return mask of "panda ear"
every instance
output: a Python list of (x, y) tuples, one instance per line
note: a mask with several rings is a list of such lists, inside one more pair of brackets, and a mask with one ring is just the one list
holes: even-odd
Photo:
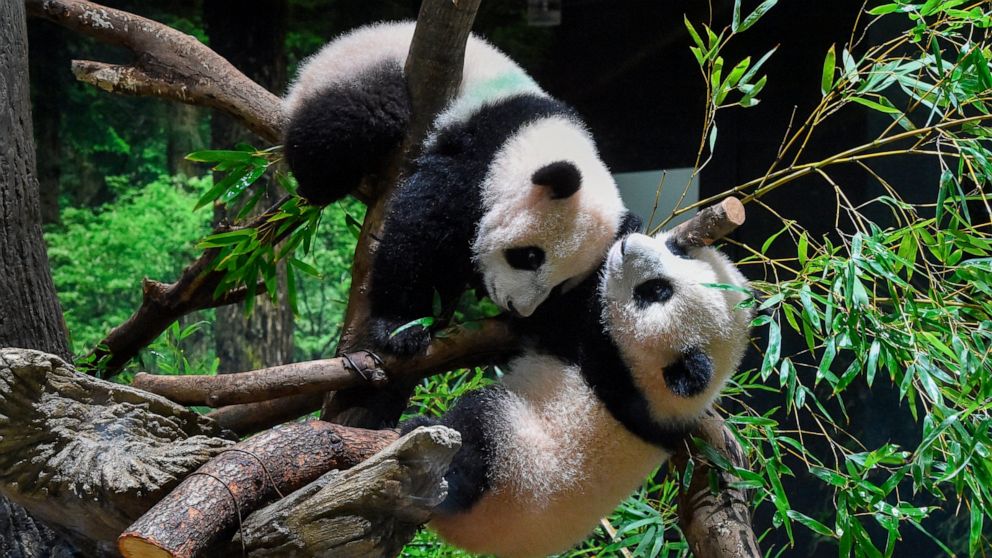
[(567, 199), (580, 189), (582, 178), (580, 171), (572, 162), (562, 160), (551, 163), (540, 168), (532, 176), (532, 183), (536, 186), (549, 189), (551, 199)]

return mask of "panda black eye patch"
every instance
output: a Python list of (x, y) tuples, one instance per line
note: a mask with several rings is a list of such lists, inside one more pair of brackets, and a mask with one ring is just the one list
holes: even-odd
[(545, 254), (542, 249), (535, 247), (522, 247), (520, 248), (513, 248), (505, 250), (504, 256), (508, 264), (515, 269), (530, 271), (535, 271), (543, 265), (545, 258)]
[(670, 237), (666, 242), (666, 246), (671, 253), (676, 256), (685, 259), (691, 259), (691, 257), (688, 253), (687, 249), (682, 245), (676, 241), (675, 237)]
[(639, 308), (643, 308), (655, 303), (661, 303), (665, 302), (671, 298), (674, 292), (673, 286), (667, 279), (661, 278), (657, 278), (639, 284), (633, 291), (633, 298), (635, 303)]

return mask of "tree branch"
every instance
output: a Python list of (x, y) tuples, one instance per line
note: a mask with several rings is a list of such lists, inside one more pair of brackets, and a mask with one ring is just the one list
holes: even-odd
[(114, 93), (153, 96), (221, 110), (242, 122), (251, 130), (266, 140), (275, 143), (280, 142), (285, 120), (281, 110), (279, 98), (245, 76), (226, 60), (191, 36), (151, 20), (126, 12), (101, 6), (86, 0), (25, 0), (29, 15), (46, 19), (64, 27), (107, 43), (124, 47), (136, 55), (131, 65), (115, 65), (89, 61), (73, 61), (73, 73), (78, 79)]
[[(205, 405), (215, 407), (264, 401), (291, 395), (325, 392), (363, 386), (379, 388), (394, 380), (416, 381), (435, 373), (490, 362), (512, 349), (516, 340), (506, 321), (499, 319), (491, 319), (467, 326), (456, 326), (435, 339), (424, 354), (410, 359), (399, 359), (388, 356), (380, 363), (367, 352), (360, 352), (341, 357), (277, 366), (254, 371), (213, 376), (175, 376), (139, 374), (135, 377), (133, 386), (165, 397), (175, 402), (190, 405)], [(361, 370), (352, 369), (353, 364)]]
[[(751, 525), (750, 498), (746, 491), (731, 485), (740, 480), (730, 472), (722, 471), (712, 464), (694, 445), (687, 443), (671, 459), (677, 471), (684, 471), (690, 458), (694, 461), (694, 470), (689, 486), (682, 486), (677, 504), (680, 526), (694, 556), (721, 558), (758, 558), (762, 556)], [(725, 425), (722, 417), (711, 411), (701, 421), (692, 434), (707, 443), (737, 468), (745, 468), (749, 466), (739, 443)], [(714, 492), (710, 484), (710, 474), (715, 474), (718, 480), (718, 490)]]

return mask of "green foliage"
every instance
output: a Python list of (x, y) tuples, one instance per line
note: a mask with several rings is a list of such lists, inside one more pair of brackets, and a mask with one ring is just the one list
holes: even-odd
[[(695, 204), (706, 205), (732, 192), (751, 202), (806, 175), (817, 175), (838, 194), (833, 234), (815, 239), (801, 224), (782, 217), (783, 227), (769, 238), (742, 263), (761, 263), (771, 280), (754, 283), (765, 299), (744, 302), (768, 312), (753, 321), (765, 333), (761, 367), (740, 373), (728, 394), (745, 408), (727, 421), (755, 466), (736, 471), (742, 486), (755, 491), (755, 504), (773, 509), (773, 527), (783, 529), (791, 542), (797, 525), (836, 545), (840, 556), (898, 556), (909, 552), (898, 545), (907, 530), (920, 530), (949, 555), (984, 556), (992, 541), (992, 434), (992, 228), (988, 185), (992, 176), (989, 104), (992, 100), (990, 10), (988, 3), (953, 0), (929, 0), (923, 3), (900, 1), (870, 8), (869, 16), (908, 18), (908, 32), (881, 45), (832, 45), (823, 60), (820, 88), (823, 98), (805, 122), (785, 138), (776, 161), (762, 177)], [(819, 161), (801, 162), (809, 136), (841, 108), (858, 106), (886, 115), (892, 122), (875, 140)], [(909, 445), (869, 441), (848, 412), (870, 391), (894, 392), (917, 435)], [(875, 158), (929, 154), (942, 171), (930, 203), (909, 203), (899, 195), (899, 185), (886, 182), (869, 166)], [(827, 168), (839, 164), (855, 164), (878, 182), (885, 194), (864, 205), (853, 205)], [(693, 31), (694, 51), (711, 84), (722, 83), (719, 51), (727, 41), (704, 25), (706, 40)], [(798, 509), (788, 496), (791, 476), (819, 482), (832, 501), (825, 509)], [(775, 392), (781, 404), (767, 411), (748, 406), (758, 391)], [(768, 253), (791, 239), (794, 258), (772, 258)], [(786, 337), (799, 339), (799, 351), (787, 351)], [(710, 86), (714, 106), (725, 88)]]
[(159, 279), (175, 277), (185, 264), (198, 254), (192, 241), (209, 230), (210, 215), (191, 212), (197, 196), (209, 183), (210, 179), (175, 180), (163, 177), (110, 203), (95, 209), (67, 208), (62, 212), (62, 225), (48, 230), (45, 235), (53, 276), (69, 329), (74, 352), (83, 352), (93, 347), (113, 327), (123, 322), (141, 302), (140, 279), (144, 277)]
[[(300, 272), (314, 276), (320, 276), (315, 268), (296, 257), (297, 248), (301, 248), (304, 256), (309, 254), (318, 230), (321, 208), (311, 205), (295, 194), (296, 189), (294, 180), (283, 172), (276, 172), (274, 181), (290, 195), (281, 201), (275, 209), (258, 218), (255, 223), (245, 226), (239, 224), (206, 237), (197, 246), (203, 250), (216, 249), (216, 256), (212, 264), (214, 270), (225, 272), (212, 295), (216, 297), (236, 287), (245, 286), (247, 293), (245, 300), (246, 308), (250, 311), (254, 303), (256, 290), (260, 282), (273, 301), (278, 293), (277, 266), (284, 261), (289, 288), (289, 302), (295, 313), (297, 309), (296, 273)], [(187, 158), (193, 161), (215, 163), (213, 171), (227, 174), (210, 189), (199, 199), (194, 210), (209, 204), (237, 207), (236, 221), (248, 217), (265, 193), (265, 188), (250, 189), (280, 158), (278, 147), (259, 151), (247, 144), (239, 144), (235, 150), (208, 150), (192, 153)]]
[(304, 273), (295, 274), (298, 312), (295, 319), (295, 333), (294, 340), (297, 360), (326, 358), (333, 353), (338, 339), (349, 292), (351, 277), (350, 273), (356, 235), (355, 223), (360, 223), (364, 216), (365, 206), (356, 200), (349, 198), (328, 207), (323, 211), (310, 253), (314, 268), (319, 271), (319, 275)]

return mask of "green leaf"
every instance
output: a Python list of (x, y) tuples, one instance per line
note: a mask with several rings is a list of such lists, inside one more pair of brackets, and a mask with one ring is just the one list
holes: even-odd
[(821, 80), (821, 92), (824, 96), (832, 89), (834, 81), (834, 76), (836, 64), (836, 58), (835, 45), (832, 45), (828, 51), (824, 61)]
[(184, 157), (188, 160), (196, 162), (248, 162), (252, 157), (252, 153), (238, 150), (203, 150), (190, 153)]
[(886, 4), (872, 8), (867, 12), (872, 15), (883, 15), (895, 12), (901, 10), (903, 7), (899, 4), (891, 3), (893, 4)]
[(744, 32), (758, 22), (758, 20), (777, 4), (778, 0), (765, 0), (750, 14), (739, 24), (736, 32)]
[(811, 530), (823, 536), (833, 537), (834, 535), (833, 531), (821, 523), (795, 510), (788, 510), (787, 513), (788, 517), (802, 524)]
[(778, 363), (780, 355), (781, 345), (781, 336), (780, 327), (777, 322), (771, 321), (768, 325), (768, 343), (766, 348), (760, 373), (763, 380), (767, 380), (771, 373)]
[(808, 260), (808, 239), (806, 231), (803, 231), (800, 235), (797, 246), (797, 252), (798, 260), (801, 265), (804, 269)]
[(413, 327), (419, 326), (425, 329), (429, 329), (435, 322), (435, 318), (429, 316), (414, 320), (403, 325), (392, 331), (389, 336), (391, 338), (404, 331)]
[(860, 97), (855, 97), (851, 96), (850, 100), (862, 105), (883, 113), (902, 115), (902, 111), (896, 108), (889, 106)]
[(684, 13), (684, 23), (691, 37), (698, 47), (703, 51), (708, 50), (705, 44), (702, 39), (693, 26), (686, 15)]

